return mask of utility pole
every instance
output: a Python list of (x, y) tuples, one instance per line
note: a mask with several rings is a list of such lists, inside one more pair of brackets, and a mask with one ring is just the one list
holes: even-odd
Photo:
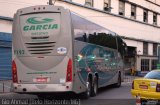
[(49, 5), (53, 5), (53, 4), (52, 0), (49, 0)]

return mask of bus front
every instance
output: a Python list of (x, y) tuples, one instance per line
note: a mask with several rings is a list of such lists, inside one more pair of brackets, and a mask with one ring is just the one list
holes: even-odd
[(55, 92), (67, 92), (72, 91), (73, 70), (72, 59), (72, 44), (71, 25), (70, 12), (62, 7), (57, 7), (48, 5), (44, 6), (36, 6), (24, 8), (18, 10), (14, 17), (13, 29), (13, 33), (12, 64), (12, 70), (13, 88), (14, 92), (20, 93)]

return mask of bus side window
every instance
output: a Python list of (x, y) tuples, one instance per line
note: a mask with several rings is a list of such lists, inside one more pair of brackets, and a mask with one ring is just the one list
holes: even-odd
[(85, 32), (83, 36), (83, 41), (86, 42), (87, 42), (87, 36)]
[(93, 55), (96, 57), (99, 57), (99, 48), (95, 48), (93, 51)]
[(98, 44), (97, 41), (98, 43), (97, 36), (96, 34), (89, 34), (88, 41), (90, 43), (94, 44)]
[(114, 52), (112, 50), (110, 53), (110, 56), (113, 60), (115, 57)]
[(99, 48), (99, 55), (100, 57), (104, 57), (105, 53), (103, 48)]
[(83, 32), (80, 32), (76, 33), (75, 31), (74, 35), (75, 33), (75, 40), (82, 41), (83, 42), (87, 42), (88, 41), (87, 34)]
[(111, 55), (110, 52), (111, 51), (105, 50), (105, 54), (104, 55), (105, 59), (110, 60), (111, 59)]

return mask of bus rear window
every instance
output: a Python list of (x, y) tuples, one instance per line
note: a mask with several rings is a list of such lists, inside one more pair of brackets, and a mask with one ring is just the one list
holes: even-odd
[(58, 35), (60, 32), (60, 22), (61, 24), (60, 18), (61, 20), (60, 15), (60, 13), (40, 13), (36, 14), (29, 14), (20, 16), (20, 21), (21, 31), (23, 36), (29, 36), (33, 37), (38, 36), (45, 36)]

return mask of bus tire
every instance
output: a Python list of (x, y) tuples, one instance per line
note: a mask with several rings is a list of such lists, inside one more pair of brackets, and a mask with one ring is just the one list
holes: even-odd
[(118, 74), (118, 79), (116, 84), (115, 85), (116, 88), (119, 88), (121, 85), (121, 81), (122, 83), (121, 78), (121, 73)]
[(93, 84), (91, 92), (91, 96), (93, 97), (97, 95), (98, 91), (98, 80), (97, 76), (95, 76), (93, 82)]
[(88, 79), (86, 83), (86, 90), (83, 94), (82, 92), (82, 96), (84, 99), (88, 99), (91, 95), (92, 83), (92, 81), (90, 77), (88, 77)]

